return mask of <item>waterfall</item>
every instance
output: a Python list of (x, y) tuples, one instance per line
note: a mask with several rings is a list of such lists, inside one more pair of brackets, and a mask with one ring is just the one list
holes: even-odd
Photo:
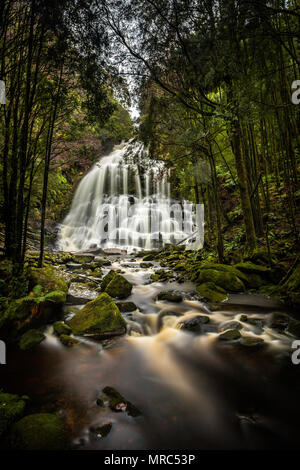
[[(163, 171), (163, 165), (150, 162), (142, 143), (130, 143), (125, 145), (116, 147), (112, 153), (98, 161), (81, 181), (75, 193), (69, 213), (61, 224), (58, 245), (59, 249), (65, 251), (81, 251), (98, 247), (105, 249), (118, 247), (131, 252), (142, 249), (148, 250), (160, 247), (167, 243), (177, 243), (193, 234), (196, 229), (196, 213), (194, 205), (186, 201), (177, 201), (171, 198), (171, 189), (169, 180), (170, 172)], [(148, 159), (148, 165), (143, 166)]]

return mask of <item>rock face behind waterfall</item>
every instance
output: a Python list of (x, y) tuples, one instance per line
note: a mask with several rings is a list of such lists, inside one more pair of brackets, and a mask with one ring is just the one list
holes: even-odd
[(96, 337), (103, 337), (115, 335), (119, 335), (125, 333), (126, 323), (121, 314), (118, 308), (109, 295), (103, 292), (98, 298), (87, 303), (69, 322), (73, 334), (78, 335), (86, 335)]
[(83, 251), (100, 248), (107, 250), (114, 248), (123, 249), (130, 252), (142, 249), (156, 249), (167, 243), (177, 243), (193, 234), (196, 226), (195, 208), (193, 204), (186, 201), (176, 201), (171, 199), (171, 189), (169, 181), (169, 174), (161, 163), (150, 162), (147, 152), (141, 143), (137, 142), (127, 144), (121, 148), (117, 148), (108, 156), (104, 157), (92, 167), (88, 174), (82, 179), (75, 193), (69, 213), (63, 222), (60, 229), (58, 248), (63, 251)]

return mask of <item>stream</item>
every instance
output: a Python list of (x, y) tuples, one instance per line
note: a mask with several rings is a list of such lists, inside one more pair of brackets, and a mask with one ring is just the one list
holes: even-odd
[[(151, 282), (150, 277), (159, 266), (155, 261), (149, 269), (140, 268), (141, 259), (130, 256), (110, 256), (113, 265), (102, 270), (104, 275), (111, 269), (120, 269), (125, 277), (135, 285), (127, 301), (135, 302), (139, 310), (123, 315), (128, 322), (128, 332), (125, 336), (99, 341), (81, 338), (82, 343), (72, 348), (63, 346), (50, 325), (45, 328), (46, 338), (34, 352), (25, 352), (12, 348), (7, 353), (7, 366), (1, 370), (2, 382), (10, 392), (30, 396), (29, 408), (31, 412), (54, 412), (63, 418), (69, 431), (73, 449), (113, 450), (164, 449), (229, 449), (292, 448), (297, 446), (300, 418), (299, 403), (300, 389), (299, 370), (291, 361), (291, 345), (293, 338), (269, 328), (266, 322), (274, 312), (282, 312), (282, 305), (275, 300), (254, 294), (232, 295), (215, 310), (211, 310), (198, 298), (193, 283)], [(241, 313), (255, 319), (255, 324), (243, 323), (243, 332), (264, 339), (263, 347), (249, 348), (218, 340), (217, 333), (224, 322), (240, 319)], [(97, 400), (106, 386), (112, 386), (141, 410), (142, 416), (132, 417), (124, 412), (114, 412), (107, 406), (98, 406)], [(208, 315), (210, 320), (201, 335), (177, 329), (176, 323), (200, 314)], [(185, 299), (179, 303), (156, 300), (157, 294), (165, 290), (179, 291)], [(113, 424), (108, 436), (98, 435), (95, 429), (108, 423)], [(91, 298), (100, 294), (90, 291)], [(66, 319), (71, 316), (66, 306)]]

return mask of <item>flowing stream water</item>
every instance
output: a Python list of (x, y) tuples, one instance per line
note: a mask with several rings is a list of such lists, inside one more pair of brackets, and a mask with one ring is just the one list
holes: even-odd
[[(138, 308), (135, 312), (124, 314), (128, 324), (128, 332), (125, 336), (103, 341), (79, 339), (83, 342), (74, 348), (65, 348), (53, 333), (52, 325), (46, 328), (46, 340), (34, 351), (25, 353), (15, 349), (8, 349), (8, 365), (1, 376), (6, 388), (13, 393), (26, 394), (31, 398), (30, 411), (55, 412), (64, 419), (69, 430), (74, 448), (85, 449), (182, 449), (281, 448), (297, 446), (300, 414), (298, 405), (300, 388), (298, 368), (290, 360), (292, 338), (271, 329), (267, 326), (271, 314), (282, 310), (282, 306), (276, 301), (257, 295), (233, 295), (216, 310), (211, 310), (197, 296), (193, 285), (189, 283), (179, 284), (175, 281), (150, 283), (150, 276), (159, 265), (142, 270), (139, 259), (124, 257), (119, 259), (110, 255), (113, 269), (121, 269), (124, 276), (134, 284), (132, 295), (126, 300), (135, 302)], [(242, 312), (250, 318), (261, 319), (261, 324), (243, 323), (243, 334), (258, 336), (265, 340), (265, 346), (253, 350), (218, 341), (217, 333), (224, 322), (239, 319)], [(142, 415), (134, 419), (123, 412), (117, 413), (96, 404), (104, 386), (112, 386), (141, 410)], [(176, 329), (177, 322), (201, 314), (208, 314), (210, 321), (200, 336)], [(184, 298), (181, 303), (157, 301), (158, 292), (170, 289), (181, 292)], [(97, 436), (93, 429), (112, 422), (111, 432), (104, 438)], [(71, 313), (66, 309), (65, 315), (68, 319)], [(87, 295), (93, 298), (93, 292), (88, 291)]]
[[(73, 348), (66, 348), (54, 334), (52, 325), (45, 327), (46, 339), (33, 351), (24, 353), (10, 345), (7, 352), (7, 366), (1, 369), (1, 384), (12, 393), (30, 396), (29, 412), (55, 412), (64, 419), (75, 449), (201, 449), (279, 448), (297, 447), (300, 421), (299, 400), (300, 392), (299, 367), (293, 365), (290, 358), (293, 337), (270, 328), (269, 321), (274, 312), (283, 312), (280, 302), (257, 295), (232, 295), (217, 308), (212, 309), (200, 300), (193, 284), (172, 279), (166, 282), (151, 282), (150, 276), (161, 266), (155, 261), (147, 269), (136, 256), (127, 254), (122, 256), (109, 256), (113, 266), (103, 269), (103, 276), (111, 269), (119, 270), (134, 285), (131, 296), (125, 300), (134, 302), (137, 307), (136, 311), (124, 315), (127, 323), (127, 335), (102, 341), (80, 338), (81, 343)], [(125, 155), (127, 146), (118, 149), (95, 165), (78, 186), (70, 211), (61, 228), (60, 248), (67, 251), (87, 249), (93, 247), (112, 248), (121, 247), (131, 251), (138, 248), (150, 248), (161, 243), (172, 242), (190, 235), (195, 228), (195, 218), (193, 210), (187, 202), (172, 201), (167, 178), (155, 179), (153, 175), (159, 172), (158, 168), (146, 171), (142, 177), (137, 166), (127, 166)], [(220, 329), (228, 321), (241, 321), (241, 314), (246, 314), (252, 322), (241, 322), (243, 334), (264, 339), (264, 346), (257, 348), (249, 348), (217, 340)], [(123, 412), (114, 412), (107, 406), (98, 406), (97, 401), (106, 385), (114, 387), (128, 400), (141, 410), (142, 415), (134, 418)], [(201, 314), (210, 317), (200, 335), (177, 329), (178, 323)], [(69, 291), (76, 307), (76, 297), (94, 298), (100, 293), (84, 287), (79, 295), (77, 283), (72, 283)], [(177, 291), (182, 295), (183, 301), (178, 303), (157, 300), (158, 293), (165, 290)], [(94, 430), (108, 423), (113, 424), (110, 433), (104, 438)], [(67, 305), (64, 314), (66, 319), (70, 318), (70, 311)]]

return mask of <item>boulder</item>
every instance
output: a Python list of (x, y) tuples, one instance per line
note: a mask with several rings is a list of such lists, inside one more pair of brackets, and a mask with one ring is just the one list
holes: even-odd
[(38, 330), (32, 329), (26, 332), (22, 337), (19, 343), (19, 346), (21, 350), (25, 351), (33, 349), (39, 345), (45, 338), (45, 335)]
[(276, 312), (274, 313), (273, 313), (270, 324), (270, 327), (277, 330), (282, 331), (286, 329), (289, 323), (290, 319), (288, 315), (283, 313)]
[(13, 425), (12, 430), (11, 441), (13, 449), (24, 450), (65, 450), (68, 446), (68, 441), (62, 420), (53, 414), (43, 413), (38, 414), (33, 414), (25, 417)]
[(132, 289), (132, 285), (126, 278), (119, 274), (111, 270), (103, 280), (101, 284), (101, 289), (103, 290), (113, 298), (124, 299), (130, 296)]
[(73, 317), (68, 323), (72, 330), (73, 334), (78, 335), (107, 336), (110, 336), (118, 334), (122, 334), (125, 332), (126, 324), (117, 306), (107, 293), (102, 293), (99, 297), (94, 300), (89, 302), (80, 310)]
[(233, 272), (225, 270), (207, 268), (203, 269), (203, 268), (199, 270), (197, 278), (198, 283), (201, 284), (209, 282), (213, 282), (217, 286), (223, 288), (227, 292), (240, 292), (245, 291), (245, 287), (243, 281)]
[(20, 397), (17, 395), (6, 393), (0, 393), (0, 437), (7, 432), (8, 428), (16, 421), (21, 418), (24, 412), (26, 405), (27, 397)]
[(225, 290), (218, 286), (217, 286), (212, 282), (206, 282), (196, 287), (197, 290), (201, 296), (202, 297), (208, 301), (212, 303), (218, 303), (223, 301), (227, 299), (227, 295)]

